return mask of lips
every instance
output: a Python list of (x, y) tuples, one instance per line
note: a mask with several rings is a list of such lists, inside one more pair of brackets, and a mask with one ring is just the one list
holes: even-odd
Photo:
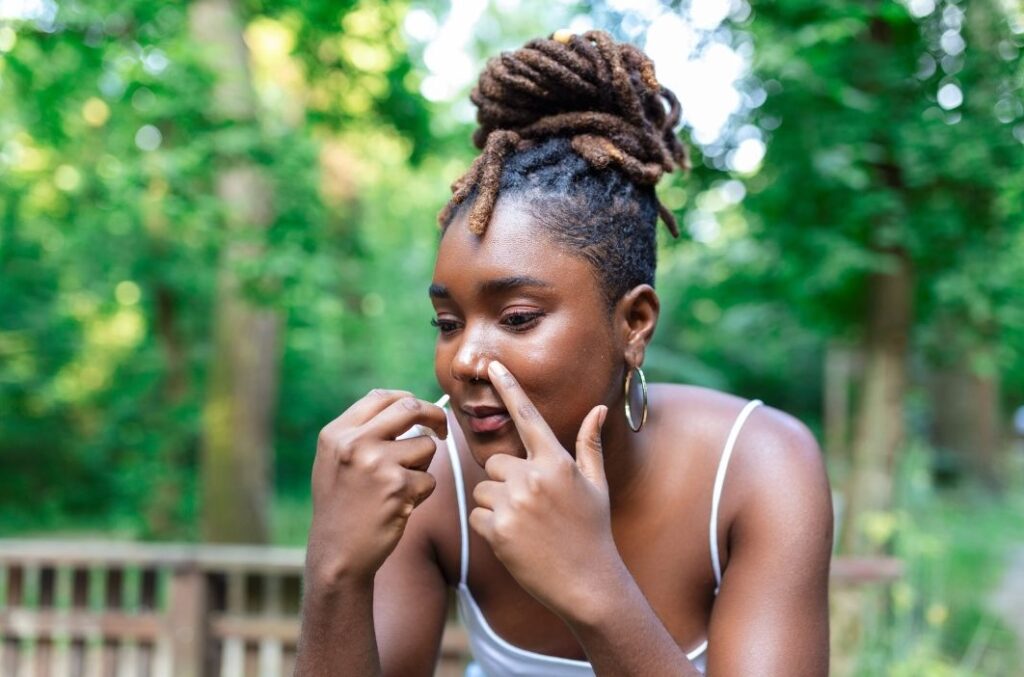
[(506, 409), (502, 407), (490, 406), (473, 406), (467, 405), (460, 408), (468, 417), (468, 428), (475, 433), (493, 433), (505, 426), (511, 419)]

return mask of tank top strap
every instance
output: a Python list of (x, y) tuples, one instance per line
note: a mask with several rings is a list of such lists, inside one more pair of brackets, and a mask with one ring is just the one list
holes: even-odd
[(763, 404), (761, 400), (753, 399), (746, 404), (737, 417), (730, 431), (718, 466), (714, 483), (709, 528), (709, 537), (711, 557), (716, 584), (715, 591), (716, 596), (721, 585), (722, 574), (719, 551), (718, 534), (718, 515), (721, 496), (728, 466), (736, 440), (743, 425), (750, 414), (757, 406)]
[(453, 473), (457, 500), (460, 530), (460, 572), (459, 585), (465, 585), (467, 580), (469, 560), (469, 542), (468, 521), (464, 480), (459, 456), (454, 439), (454, 435), (449, 428), (449, 434), (446, 441), (446, 445)]

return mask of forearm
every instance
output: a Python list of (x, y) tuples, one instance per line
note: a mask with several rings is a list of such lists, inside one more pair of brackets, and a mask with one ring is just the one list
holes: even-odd
[(317, 584), (309, 582), (303, 601), (302, 619), (294, 677), (364, 677), (381, 675), (381, 669), (374, 630), (373, 607), (373, 580), (363, 583)]
[(599, 599), (583, 608), (577, 618), (569, 619), (570, 626), (583, 647), (596, 675), (675, 677), (688, 677), (701, 675), (658, 618), (628, 571), (623, 567), (619, 584), (614, 587), (614, 593), (604, 589)]

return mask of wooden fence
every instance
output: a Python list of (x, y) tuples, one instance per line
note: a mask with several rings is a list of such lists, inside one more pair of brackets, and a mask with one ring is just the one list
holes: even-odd
[[(142, 544), (119, 542), (0, 540), (0, 674), (4, 677), (273, 677), (292, 674), (298, 629), (303, 549), (292, 548)], [(833, 583), (846, 584), (889, 581), (901, 574), (899, 561), (884, 559), (856, 560), (838, 559), (833, 564)], [(469, 647), (464, 631), (453, 619), (446, 629), (437, 675), (461, 675)]]

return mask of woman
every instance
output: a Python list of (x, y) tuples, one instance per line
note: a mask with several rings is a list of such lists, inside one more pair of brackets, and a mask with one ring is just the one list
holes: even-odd
[[(308, 549), (299, 675), (429, 675), (437, 662), (450, 588), (455, 588), (474, 656), (470, 674), (509, 675), (827, 674), (828, 660), (827, 584), (832, 518), (828, 484), (816, 442), (804, 425), (780, 411), (706, 388), (645, 383), (641, 366), (660, 313), (653, 285), (658, 214), (675, 234), (675, 221), (656, 199), (654, 185), (663, 173), (686, 164), (685, 151), (674, 133), (680, 110), (674, 94), (657, 84), (651, 62), (635, 47), (616, 43), (603, 32), (538, 39), (489, 63), (471, 97), (480, 110), (474, 142), (483, 152), (458, 182), (440, 219), (443, 230), (430, 294), (437, 316), (436, 379), (451, 401), (448, 411), (401, 391), (373, 391), (322, 429), (313, 471), (314, 513)], [(432, 434), (402, 434), (414, 427)]]

